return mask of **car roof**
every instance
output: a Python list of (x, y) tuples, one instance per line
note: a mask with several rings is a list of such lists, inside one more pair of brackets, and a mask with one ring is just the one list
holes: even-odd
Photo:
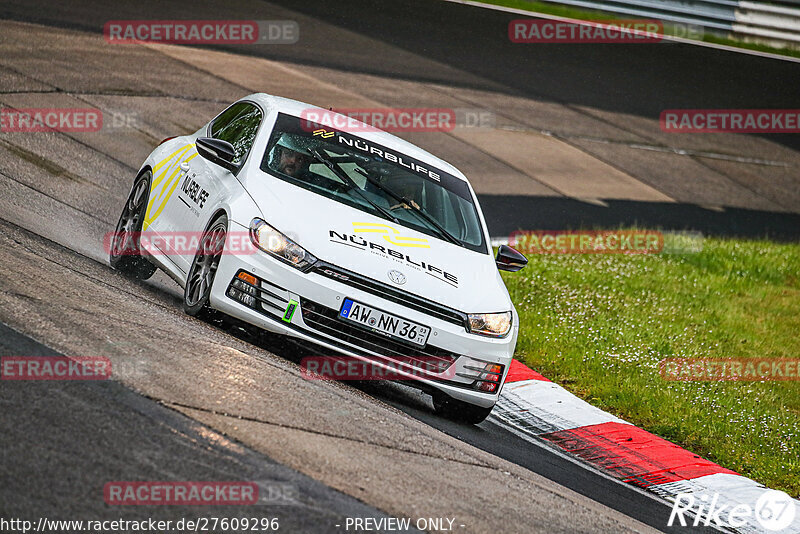
[[(376, 129), (372, 131), (357, 132), (359, 137), (384, 145), (421, 161), (426, 162), (456, 177), (468, 182), (467, 178), (456, 167), (411, 143), (384, 131)], [(261, 93), (255, 93), (241, 99), (253, 101), (270, 110), (274, 110), (299, 117), (312, 110), (327, 113), (332, 112), (310, 104), (287, 98)]]

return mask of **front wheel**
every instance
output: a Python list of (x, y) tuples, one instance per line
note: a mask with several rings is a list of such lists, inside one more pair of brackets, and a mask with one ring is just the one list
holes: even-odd
[(184, 299), (183, 308), (186, 313), (192, 316), (197, 316), (202, 313), (210, 311), (208, 304), (214, 280), (224, 247), (227, 231), (227, 217), (223, 215), (216, 219), (203, 234), (188, 275), (184, 290)]
[(117, 270), (141, 280), (145, 280), (151, 277), (156, 271), (156, 267), (141, 255), (140, 241), (152, 176), (151, 171), (146, 171), (137, 179), (125, 204), (111, 240), (109, 254), (109, 262), (112, 267)]
[(442, 392), (438, 392), (433, 394), (433, 401), (435, 412), (440, 415), (449, 419), (470, 424), (478, 424), (485, 420), (492, 411), (493, 406), (486, 408), (478, 406), (455, 399)]

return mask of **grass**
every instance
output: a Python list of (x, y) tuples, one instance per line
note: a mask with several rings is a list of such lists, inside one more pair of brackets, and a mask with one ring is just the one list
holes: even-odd
[(606, 254), (530, 255), (527, 269), (503, 276), (522, 319), (516, 357), (587, 401), (728, 468), (798, 498), (800, 491), (800, 382), (679, 382), (662, 380), (657, 363), (665, 357), (715, 358), (800, 358), (800, 244), (778, 244), (766, 241), (706, 239), (700, 252), (681, 254), (635, 255)]
[[(578, 8), (533, 0), (474, 0), (482, 3), (529, 11), (534, 15), (540, 13), (581, 20), (595, 21), (633, 19), (638, 17), (609, 14), (605, 12)], [(701, 40), (705, 42), (729, 46), (737, 48), (793, 57), (800, 57), (800, 50), (791, 48), (779, 48), (759, 43), (752, 43), (710, 33), (704, 33)], [(664, 26), (663, 33), (667, 35), (685, 37), (684, 30), (666, 22)]]

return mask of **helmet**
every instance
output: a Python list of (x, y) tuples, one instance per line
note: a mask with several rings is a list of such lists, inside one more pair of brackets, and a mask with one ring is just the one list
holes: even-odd
[(287, 133), (283, 133), (276, 144), (278, 146), (283, 147), (307, 156), (312, 156), (308, 149), (311, 148), (316, 144), (311, 140), (301, 136)]

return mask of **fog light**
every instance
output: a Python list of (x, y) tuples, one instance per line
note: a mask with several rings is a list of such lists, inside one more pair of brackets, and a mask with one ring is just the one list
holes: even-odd
[(493, 382), (481, 382), (478, 388), (478, 390), (491, 393), (496, 391), (498, 384)]
[(250, 307), (255, 307), (256, 301), (255, 297), (247, 294), (242, 291), (237, 289), (233, 287), (228, 288), (228, 296)]
[(248, 285), (237, 279), (233, 281), (231, 285), (235, 288), (244, 293), (251, 295), (256, 295), (257, 290), (255, 287)]
[(500, 375), (502, 374), (503, 366), (502, 366), (498, 364), (487, 364), (485, 367), (485, 371), (489, 373), (491, 373), (495, 375)]
[(257, 278), (254, 276), (246, 272), (242, 271), (236, 276), (240, 279), (245, 281), (252, 285), (257, 285)]
[(257, 293), (257, 283), (257, 279), (253, 276), (243, 272), (238, 275), (238, 278), (233, 281), (231, 285), (237, 289), (241, 292), (246, 294), (255, 296)]
[(503, 374), (504, 367), (502, 365), (489, 363), (484, 366), (483, 371), (480, 376), (478, 381), (477, 388), (480, 391), (489, 392), (491, 393), (497, 391), (499, 385)]
[(257, 302), (255, 297), (257, 294), (257, 289), (258, 279), (254, 276), (248, 273), (241, 271), (232, 282), (228, 290), (228, 296), (250, 307), (255, 307)]

